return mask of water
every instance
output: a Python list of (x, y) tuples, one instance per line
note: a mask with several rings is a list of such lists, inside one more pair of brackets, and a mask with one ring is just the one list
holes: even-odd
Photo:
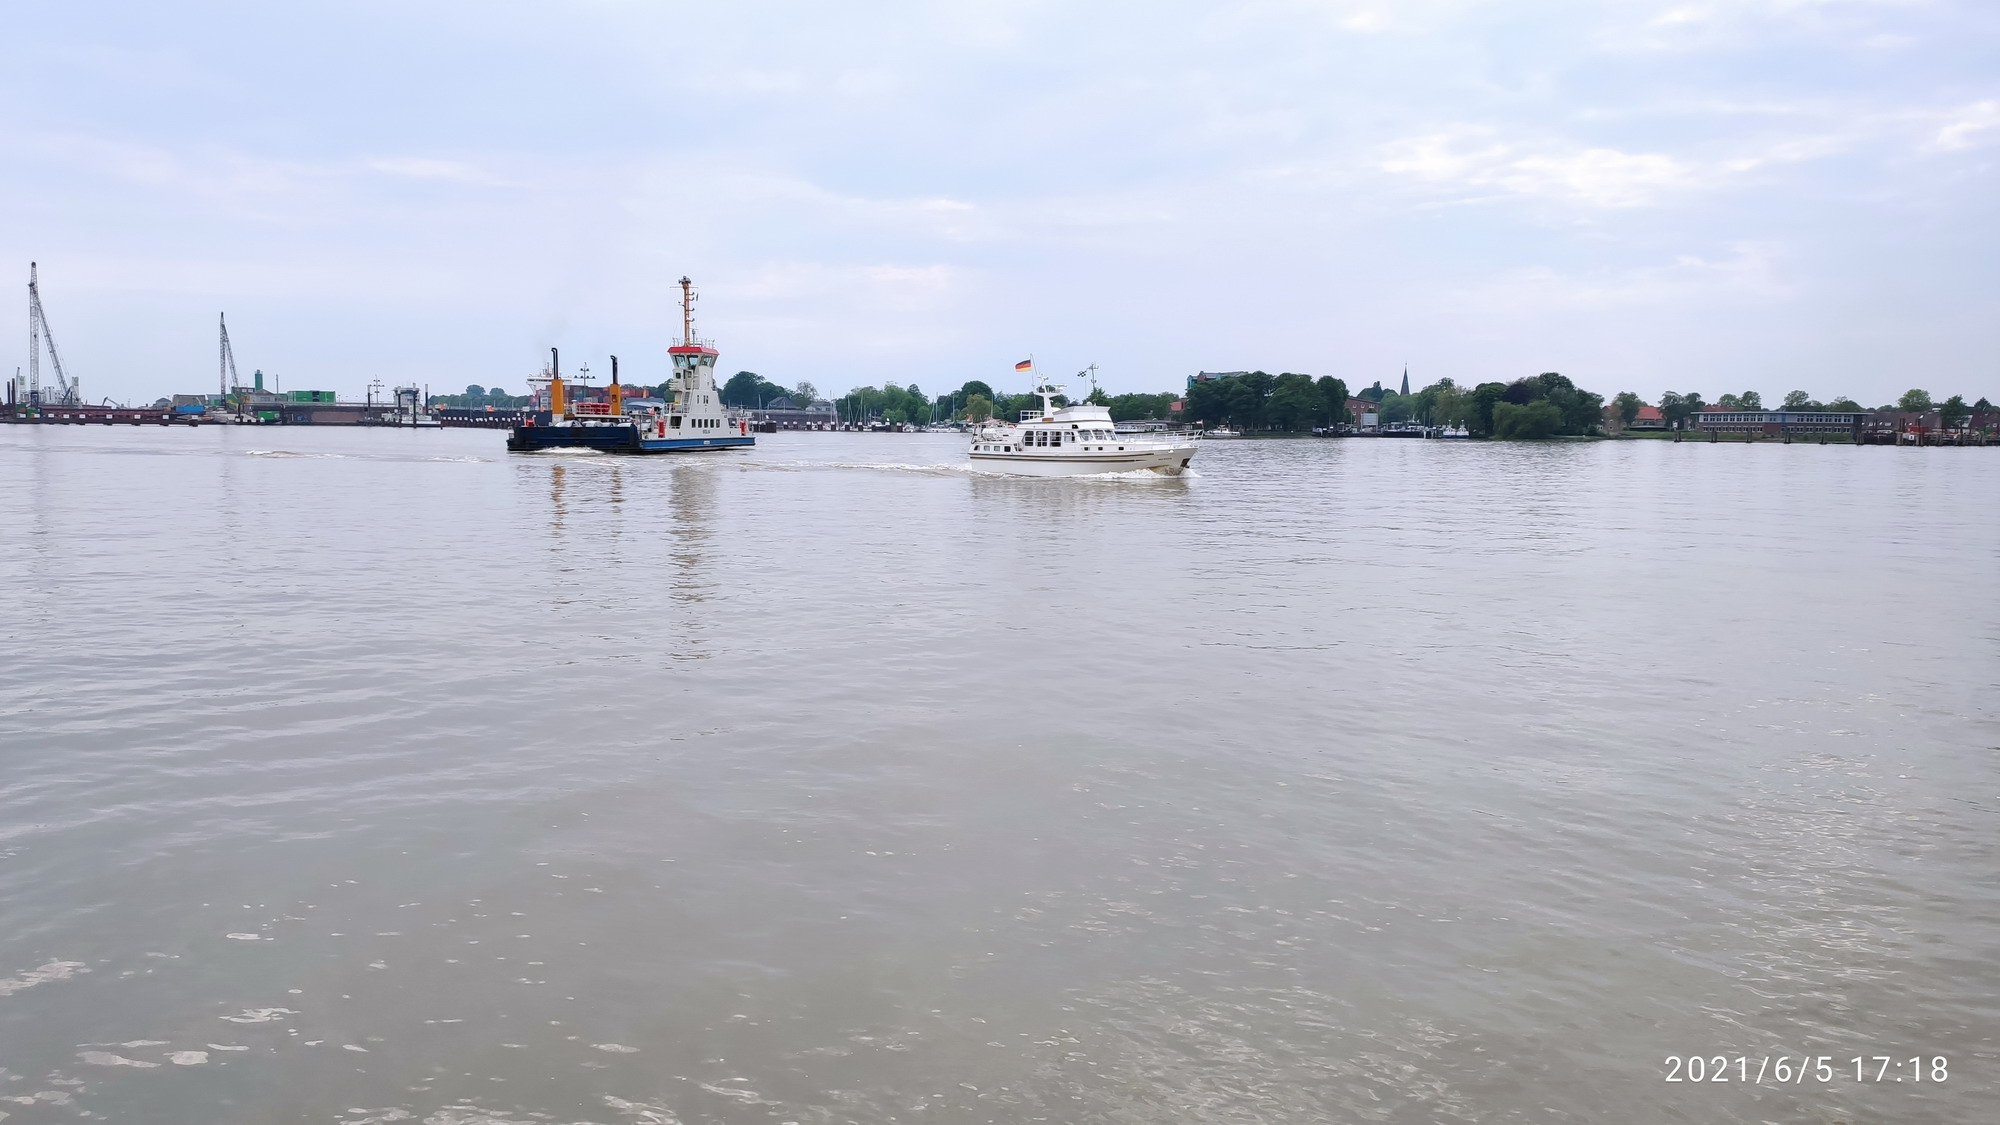
[[(0, 428), (0, 745), (0, 1107), (10, 1122), (535, 1122), (1988, 1122), (2000, 1115), (2000, 765), (1996, 765), (2000, 457), (1990, 450), (1249, 440), (1204, 447), (1189, 479), (1012, 480), (965, 473), (957, 440), (921, 435), (773, 435), (752, 454), (648, 459), (503, 454), (498, 432)], [(1838, 1078), (1788, 1086), (1734, 1082), (1738, 1056), (1832, 1055)], [(1727, 1056), (1731, 1083), (1668, 1084), (1666, 1056)], [(1853, 1080), (1853, 1055), (1899, 1060), (1883, 1082)]]

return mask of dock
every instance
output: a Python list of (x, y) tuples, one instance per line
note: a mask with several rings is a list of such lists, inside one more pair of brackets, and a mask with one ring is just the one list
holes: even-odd
[(11, 424), (76, 425), (200, 425), (203, 420), (202, 415), (181, 413), (166, 409), (75, 405), (34, 406), (21, 404), (0, 405), (0, 423)]

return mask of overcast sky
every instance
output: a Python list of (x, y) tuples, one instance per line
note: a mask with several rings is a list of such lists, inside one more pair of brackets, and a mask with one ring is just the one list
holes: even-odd
[(368, 380), (522, 388), (553, 346), (602, 375), (613, 352), (637, 382), (663, 378), (678, 276), (693, 275), (723, 367), (837, 391), (886, 379), (936, 392), (979, 377), (1008, 390), (1018, 358), (1063, 375), (1095, 362), (1111, 391), (1177, 389), (1194, 370), (1285, 369), (1367, 383), (1505, 380), (1554, 369), (1595, 390), (1850, 394), (1873, 406), (1912, 386), (2000, 398), (2000, 4), (1989, 0), (1335, 0), (1239, 4), (1113, 3), (293, 3), (67, 3), (12, 6), (0, 117), (0, 257), (22, 287), (32, 258), (63, 356), (93, 402), (214, 388), (217, 312), (227, 310), (240, 369), (358, 395)]

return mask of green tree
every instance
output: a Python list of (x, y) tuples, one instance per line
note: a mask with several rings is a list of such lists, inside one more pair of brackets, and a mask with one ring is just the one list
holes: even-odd
[(1084, 402), (1093, 405), (1105, 406), (1108, 408), (1111, 398), (1103, 391), (1101, 387), (1093, 386), (1091, 393), (1085, 397)]
[(1335, 425), (1349, 421), (1349, 415), (1347, 407), (1348, 392), (1344, 381), (1330, 376), (1323, 376), (1316, 380), (1315, 387), (1319, 394), (1322, 409), (1328, 425)]
[(1495, 431), (1495, 411), (1510, 387), (1507, 383), (1489, 382), (1478, 384), (1473, 390), (1466, 420), (1467, 429), (1472, 435), (1481, 437), (1492, 436)]
[(722, 401), (725, 405), (740, 407), (761, 407), (762, 403), (756, 390), (763, 381), (755, 372), (739, 371), (726, 382), (719, 393)]
[(1543, 440), (1555, 435), (1565, 422), (1561, 410), (1554, 402), (1544, 399), (1519, 405), (1503, 401), (1497, 403), (1494, 409), (1494, 437), (1504, 440)]
[(1666, 426), (1671, 429), (1678, 430), (1683, 428), (1683, 424), (1689, 412), (1684, 398), (1680, 393), (1668, 391), (1664, 393), (1658, 405)]
[(476, 384), (466, 386), (464, 393), (468, 398), (475, 398), (484, 396), (487, 392), (483, 386)]
[(1470, 406), (1470, 393), (1446, 377), (1425, 388), (1416, 396), (1420, 401), (1419, 419), (1429, 425), (1455, 426), (1465, 424)]
[(800, 381), (790, 394), (796, 408), (803, 409), (808, 408), (820, 397), (817, 389), (811, 382)]
[(1934, 407), (1930, 394), (1926, 391), (1914, 388), (1907, 391), (1901, 396), (1896, 405), (1898, 409), (1905, 412), (1924, 413), (1931, 411)]
[(851, 389), (847, 394), (835, 401), (836, 410), (842, 421), (851, 424), (866, 424), (879, 417), (884, 407), (884, 392), (872, 386)]
[(1717, 405), (1732, 410), (1743, 409), (1738, 395), (1731, 393), (1724, 393), (1717, 401)]
[(1760, 393), (1755, 391), (1747, 391), (1738, 396), (1740, 409), (1747, 411), (1763, 411), (1763, 406)]
[(1809, 404), (1811, 400), (1809, 393), (1802, 390), (1793, 390), (1785, 395), (1782, 404), (1783, 409), (1789, 411), (1800, 411), (1810, 409)]
[(1277, 387), (1277, 379), (1265, 372), (1255, 371), (1244, 374), (1196, 382), (1186, 393), (1186, 413), (1191, 420), (1210, 425), (1228, 422), (1242, 429), (1262, 429), (1270, 425), (1270, 398)]
[(1617, 393), (1612, 400), (1618, 416), (1624, 426), (1629, 427), (1634, 424), (1644, 402), (1635, 393), (1627, 391)]
[(965, 414), (968, 421), (975, 423), (984, 422), (993, 416), (993, 403), (988, 396), (975, 393), (967, 396), (965, 403)]
[(1310, 376), (1296, 373), (1283, 373), (1276, 377), (1268, 403), (1268, 419), (1276, 429), (1294, 432), (1310, 430), (1321, 412), (1322, 400)]
[(1972, 410), (1965, 402), (1962, 395), (1954, 394), (1944, 401), (1939, 407), (1944, 425), (1949, 428), (1956, 428), (1971, 416)]
[[(1684, 430), (1690, 428), (1706, 404), (1699, 392), (1690, 392), (1677, 395), (1669, 392), (1668, 396), (1663, 396), (1662, 411), (1672, 428)], [(1674, 401), (1674, 410), (1670, 412), (1667, 407), (1667, 400), (1670, 396)]]
[(1825, 410), (1838, 412), (1857, 413), (1863, 412), (1864, 408), (1856, 401), (1846, 396), (1841, 396), (1825, 404)]
[(1164, 419), (1170, 412), (1172, 404), (1178, 396), (1169, 392), (1157, 394), (1123, 394), (1111, 396), (1107, 404), (1114, 421), (1149, 419)]
[(1386, 393), (1377, 408), (1382, 422), (1389, 423), (1409, 421), (1416, 417), (1419, 405), (1418, 396), (1414, 395), (1405, 396), (1393, 391)]
[(1455, 383), (1448, 377), (1439, 380), (1412, 393), (1409, 397), (1412, 404), (1411, 416), (1420, 423), (1430, 425), (1438, 424), (1440, 403), (1447, 400), (1457, 389)]
[(1267, 424), (1267, 399), (1274, 381), (1267, 373), (1252, 372), (1247, 374), (1218, 381), (1225, 384), (1225, 394), (1231, 422), (1241, 429), (1263, 429)]
[(1557, 432), (1562, 434), (1583, 435), (1595, 432), (1601, 422), (1603, 401), (1602, 396), (1579, 389), (1566, 377), (1554, 372), (1548, 372), (1535, 377), (1529, 401), (1547, 401), (1557, 408), (1560, 419)]
[(984, 381), (978, 380), (969, 380), (963, 384), (958, 393), (963, 401), (969, 401), (972, 396), (977, 395), (984, 397), (990, 402), (997, 401), (992, 387)]

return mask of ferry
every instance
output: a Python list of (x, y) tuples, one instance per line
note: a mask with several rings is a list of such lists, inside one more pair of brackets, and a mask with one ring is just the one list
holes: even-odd
[(755, 446), (748, 419), (731, 415), (722, 405), (713, 374), (719, 352), (694, 333), (692, 308), (695, 298), (690, 277), (678, 281), (682, 289), (683, 341), (668, 348), (673, 367), (670, 401), (663, 407), (626, 409), (615, 356), (608, 402), (569, 402), (554, 350), (548, 379), (548, 409), (535, 413), (525, 424), (513, 428), (506, 447), (513, 452), (532, 452), (560, 448), (583, 448), (612, 453), (641, 454), (712, 451)]
[(1032, 476), (1068, 476), (1148, 470), (1161, 475), (1181, 475), (1197, 449), (1185, 436), (1137, 437), (1119, 433), (1106, 407), (1087, 403), (1055, 407), (1054, 400), (1065, 388), (1041, 381), (1032, 392), (1042, 400), (1042, 408), (1023, 411), (1017, 424), (989, 422), (975, 432), (968, 454), (974, 468)]

